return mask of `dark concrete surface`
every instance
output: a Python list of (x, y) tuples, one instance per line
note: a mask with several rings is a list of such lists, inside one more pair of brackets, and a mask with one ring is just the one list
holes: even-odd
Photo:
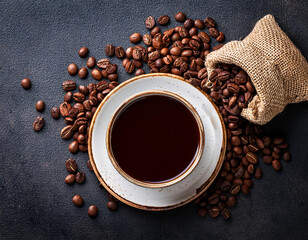
[[(49, 113), (52, 106), (60, 104), (63, 98), (62, 81), (70, 78), (66, 69), (69, 63), (76, 62), (79, 67), (85, 66), (85, 60), (78, 57), (78, 49), (83, 46), (89, 47), (91, 55), (97, 58), (104, 57), (104, 48), (107, 43), (129, 47), (128, 35), (136, 31), (145, 34), (144, 19), (150, 15), (157, 17), (166, 13), (172, 17), (171, 27), (175, 25), (174, 14), (182, 10), (191, 18), (203, 18), (210, 16), (217, 20), (219, 29), (225, 32), (228, 41), (242, 38), (250, 32), (257, 20), (269, 13), (273, 14), (280, 25), (307, 59), (308, 56), (308, 4), (307, 0), (297, 1), (286, 0), (278, 1), (255, 0), (247, 1), (226, 1), (222, 0), (194, 1), (57, 1), (20, 1), (9, 0), (0, 2), (0, 140), (0, 239), (208, 239), (308, 239), (308, 146), (307, 142), (308, 126), (308, 104), (304, 103), (288, 106), (283, 113), (266, 126), (266, 131), (279, 133), (289, 139), (293, 160), (289, 163), (283, 162), (283, 172), (277, 173), (261, 162), (264, 172), (263, 178), (255, 183), (250, 196), (240, 196), (238, 204), (232, 211), (232, 221), (225, 221), (221, 217), (214, 220), (209, 218), (201, 219), (196, 215), (196, 207), (191, 204), (168, 212), (145, 212), (121, 204), (117, 212), (110, 212), (105, 206), (107, 199), (105, 190), (98, 188), (98, 182), (94, 174), (90, 173), (86, 166), (87, 154), (81, 153), (74, 156), (81, 170), (86, 171), (86, 184), (69, 186), (63, 182), (66, 175), (65, 160), (72, 155), (67, 150), (68, 143), (60, 139), (59, 131), (64, 125), (63, 120), (54, 121)], [(42, 115), (47, 120), (43, 130), (37, 133), (32, 130), (32, 122), (37, 115)], [(71, 199), (74, 194), (81, 194), (85, 200), (85, 206), (81, 208), (72, 206)], [(87, 215), (87, 207), (92, 204), (99, 206), (99, 216), (95, 219), (90, 219)], [(22, 90), (20, 80), (25, 77), (32, 79), (33, 87), (28, 91)], [(42, 99), (46, 102), (46, 111), (42, 114), (38, 114), (35, 109), (35, 102)], [(120, 81), (130, 78), (120, 66)], [(88, 83), (93, 80), (88, 79), (84, 80), (77, 79), (78, 83)], [(114, 58), (114, 62), (120, 64), (120, 61)]]

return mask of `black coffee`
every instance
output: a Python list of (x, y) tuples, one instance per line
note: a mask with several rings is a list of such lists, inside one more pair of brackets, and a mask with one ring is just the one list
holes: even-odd
[(111, 148), (114, 156), (118, 164), (122, 170), (135, 179), (145, 182), (162, 182), (173, 179), (185, 171), (192, 163), (198, 151), (200, 138), (198, 123), (189, 109), (182, 103), (170, 97), (159, 95), (151, 95), (139, 99), (131, 103), (122, 110), (115, 121), (111, 131)]

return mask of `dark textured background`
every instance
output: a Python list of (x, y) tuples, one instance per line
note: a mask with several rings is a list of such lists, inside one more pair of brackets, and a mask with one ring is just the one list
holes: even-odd
[[(175, 26), (174, 14), (182, 10), (191, 18), (203, 18), (210, 16), (217, 20), (219, 29), (225, 32), (228, 41), (242, 38), (249, 33), (258, 19), (269, 13), (273, 14), (280, 25), (307, 59), (308, 56), (308, 4), (307, 0), (297, 1), (284, 0), (280, 1), (223, 1), (149, 1), (12, 1), (0, 1), (0, 124), (0, 239), (209, 239), (308, 239), (308, 173), (308, 148), (307, 144), (308, 124), (308, 104), (304, 103), (288, 106), (284, 112), (273, 120), (267, 127), (267, 132), (275, 132), (285, 136), (290, 143), (293, 160), (287, 164), (283, 162), (283, 172), (277, 173), (268, 166), (264, 166), (264, 177), (256, 182), (249, 197), (240, 195), (238, 204), (232, 211), (232, 221), (226, 221), (220, 217), (213, 220), (209, 218), (201, 219), (196, 215), (196, 207), (192, 204), (175, 210), (164, 212), (146, 212), (120, 204), (118, 212), (110, 212), (105, 206), (107, 199), (105, 190), (98, 188), (98, 182), (94, 174), (90, 173), (86, 166), (87, 155), (81, 152), (74, 157), (80, 168), (87, 173), (86, 184), (69, 186), (63, 182), (67, 173), (64, 162), (71, 155), (67, 149), (68, 143), (60, 139), (59, 131), (64, 125), (63, 120), (54, 121), (49, 113), (52, 106), (60, 104), (63, 98), (62, 81), (70, 78), (67, 73), (67, 65), (75, 61), (79, 67), (85, 66), (85, 60), (78, 57), (78, 49), (83, 46), (89, 47), (91, 55), (97, 58), (104, 57), (104, 47), (108, 43), (127, 47), (131, 45), (127, 39), (130, 34), (138, 30), (142, 35), (147, 32), (143, 20), (150, 15), (157, 17), (166, 13), (172, 17), (171, 26)], [(32, 122), (37, 115), (43, 115), (47, 122), (42, 132), (37, 133), (32, 130)], [(72, 206), (71, 199), (74, 194), (81, 194), (85, 200), (85, 206), (81, 208)], [(90, 219), (87, 215), (87, 207), (92, 204), (99, 206), (99, 216), (95, 219)], [(33, 86), (29, 92), (21, 89), (20, 80), (25, 77), (32, 79)], [(42, 114), (38, 114), (35, 109), (35, 102), (42, 99), (46, 102), (46, 111)], [(130, 78), (120, 66), (120, 81)], [(91, 79), (81, 80), (74, 77), (78, 83), (90, 83)], [(120, 64), (119, 60), (114, 58), (114, 62)]]

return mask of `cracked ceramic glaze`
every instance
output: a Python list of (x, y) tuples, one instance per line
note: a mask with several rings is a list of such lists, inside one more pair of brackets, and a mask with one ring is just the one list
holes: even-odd
[[(90, 128), (89, 137), (89, 151), (90, 159), (96, 175), (105, 188), (114, 196), (123, 202), (134, 207), (147, 210), (165, 210), (175, 208), (191, 201), (204, 192), (210, 185), (217, 175), (222, 165), (226, 144), (226, 140), (225, 127), (216, 107), (203, 92), (189, 84), (181, 77), (170, 74), (159, 73), (157, 74), (148, 74), (135, 77), (121, 84), (116, 88), (103, 100), (95, 114)], [(140, 186), (129, 181), (117, 171), (109, 158), (106, 143), (106, 135), (109, 123), (116, 110), (130, 97), (139, 93), (154, 90), (167, 91), (178, 95), (190, 103), (199, 115), (203, 125), (205, 136), (203, 154), (194, 170), (185, 178), (173, 185), (161, 188), (149, 188)]]

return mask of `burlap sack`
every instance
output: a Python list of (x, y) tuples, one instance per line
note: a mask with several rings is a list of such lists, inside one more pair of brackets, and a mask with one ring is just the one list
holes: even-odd
[(279, 26), (272, 15), (268, 15), (258, 21), (251, 33), (243, 41), (231, 41), (218, 50), (214, 51), (207, 56), (206, 65), (209, 77), (217, 64), (220, 63), (234, 64), (240, 67), (248, 73), (256, 89), (257, 94), (249, 104), (247, 108), (242, 111), (242, 116), (252, 122), (259, 124), (265, 124), (282, 111), (288, 103), (295, 103), (308, 100), (308, 64), (306, 60)]

